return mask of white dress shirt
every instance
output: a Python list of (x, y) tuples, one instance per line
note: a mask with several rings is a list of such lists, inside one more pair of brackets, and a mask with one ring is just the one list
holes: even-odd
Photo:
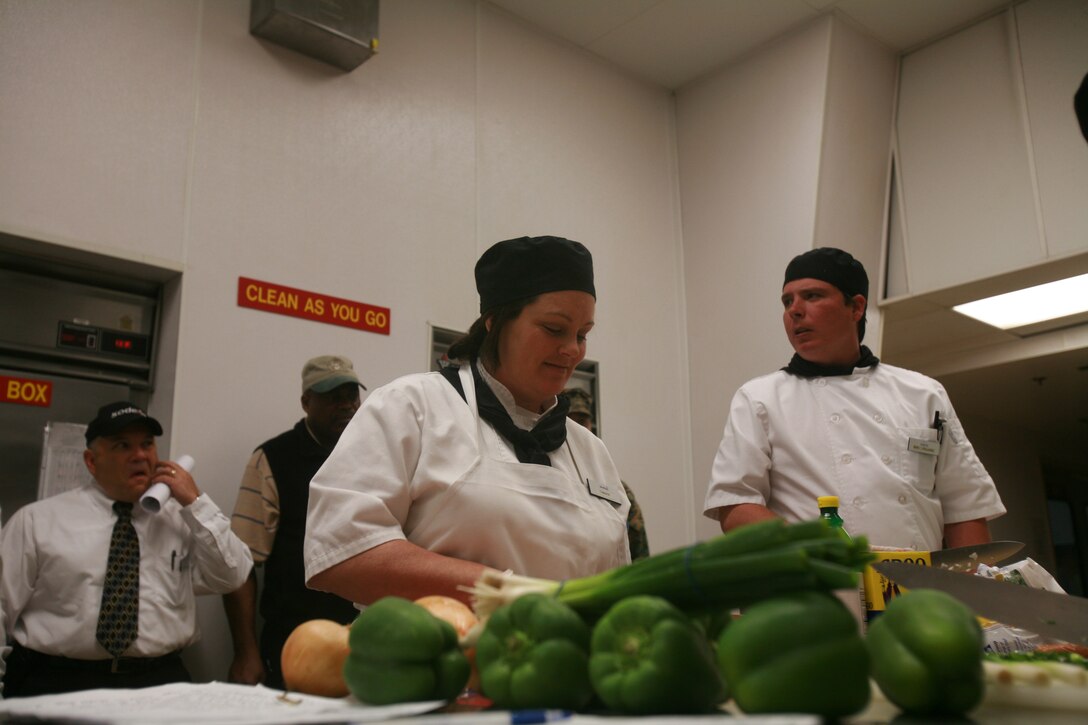
[[(96, 630), (112, 530), (117, 517), (108, 498), (96, 483), (23, 506), (11, 517), (0, 538), (0, 554), (4, 563), (0, 579), (3, 625), (8, 640), (43, 653), (79, 659), (108, 659), (109, 655), (96, 640)], [(156, 657), (181, 649), (198, 639), (195, 594), (224, 594), (238, 589), (246, 580), (253, 563), (248, 549), (230, 530), (230, 522), (205, 493), (185, 508), (171, 497), (156, 515), (136, 505), (131, 516), (140, 542), (140, 592), (138, 636), (123, 656)]]
[[(994, 484), (967, 439), (944, 388), (938, 382), (918, 373), (882, 363), (842, 376), (803, 378), (780, 371), (749, 381), (734, 395), (722, 440), (714, 462), (703, 514), (718, 519), (720, 507), (743, 503), (761, 504), (790, 522), (818, 517), (817, 496), (837, 495), (847, 532), (867, 536), (871, 544), (921, 550), (941, 549), (944, 524), (981, 518), (992, 519), (1006, 512)], [(932, 425), (937, 412), (945, 424), (938, 456), (918, 451), (937, 442), (937, 431)]]

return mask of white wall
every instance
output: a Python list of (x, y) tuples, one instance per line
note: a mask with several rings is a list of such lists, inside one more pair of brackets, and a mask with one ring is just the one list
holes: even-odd
[(1015, 54), (1015, 28), (1007, 12), (966, 29), (904, 58), (897, 123), (908, 264), (911, 294), (943, 288), (962, 281), (983, 278), (1040, 260), (1043, 250), (1037, 225), (1027, 135), (1020, 109), (1020, 82)]
[(907, 55), (903, 60), (897, 129), (904, 229), (895, 254), (905, 262), (906, 274), (890, 291), (892, 296), (922, 294), (1021, 270), (1043, 262), (1066, 259), (1088, 252), (1088, 205), (1083, 204), (1088, 181), (1088, 157), (1071, 101), (1088, 68), (1088, 4), (1081, 0), (1031, 0)]
[[(692, 541), (694, 492), (690, 475), (681, 262), (671, 97), (666, 91), (632, 80), (576, 49), (545, 38), (486, 4), (463, 0), (382, 3), (379, 54), (349, 74), (248, 35), (249, 3), (244, 0), (2, 0), (0, 12), (0, 231), (184, 271), (168, 294), (168, 323), (179, 328), (175, 379), (168, 360), (151, 406), (170, 412), (170, 451), (195, 455), (197, 481), (224, 510), (232, 508), (244, 463), (253, 447), (298, 420), (298, 375), (305, 358), (330, 351), (350, 355), (370, 388), (428, 366), (428, 323), (466, 329), (478, 312), (471, 268), (482, 249), (507, 236), (550, 233), (579, 238), (595, 253), (600, 301), (588, 354), (600, 363), (605, 435), (614, 459), (644, 506), (651, 544), (657, 550)], [(392, 335), (382, 336), (236, 307), (237, 277), (245, 276), (392, 308)], [(218, 598), (204, 598), (200, 611), (204, 640), (187, 657), (198, 679), (225, 677), (230, 643)]]
[(813, 247), (832, 246), (847, 250), (865, 266), (870, 280), (869, 303), (864, 342), (879, 356), (881, 349), (881, 319), (877, 302), (881, 297), (886, 202), (888, 197), (891, 127), (894, 104), (897, 66), (896, 55), (887, 47), (860, 32), (836, 16), (831, 27), (831, 48), (828, 69), (828, 79)]
[(588, 357), (600, 363), (601, 432), (615, 461), (643, 509), (653, 552), (691, 543), (694, 534), (691, 502), (703, 495), (697, 483), (693, 491), (688, 451), (688, 414), (685, 346), (672, 101), (668, 93), (624, 76), (581, 53), (561, 46), (482, 4), (479, 58), (478, 204), (479, 237), (486, 242), (522, 234), (553, 233), (585, 241), (594, 253), (598, 297), (596, 326), (590, 336)]
[(19, 2), (7, 0), (0, 5), (0, 216), (5, 231), (38, 233), (74, 246), (152, 262), (184, 260), (186, 180), (195, 110), (194, 75), (200, 3), (162, 0), (155, 2)]
[[(696, 490), (704, 493), (733, 392), (747, 380), (786, 365), (792, 353), (782, 326), (779, 298), (785, 266), (794, 255), (820, 245), (845, 247), (864, 262), (877, 289), (895, 61), (893, 52), (860, 35), (836, 17), (825, 16), (746, 59), (679, 91), (677, 109), (692, 410), (692, 456)], [(699, 516), (698, 532), (705, 537), (720, 531), (715, 523)], [(866, 343), (879, 339), (878, 315), (873, 308)]]
[(1082, 0), (1032, 0), (1015, 7), (1028, 121), (1046, 252), (1049, 257), (1059, 257), (1088, 250), (1088, 204), (1083, 203), (1088, 186), (1088, 154), (1072, 108), (1072, 96), (1088, 71), (1088, 4)]
[[(677, 95), (677, 122), (683, 230), (692, 420), (692, 464), (697, 488), (704, 496), (710, 468), (722, 432), (731, 396), (744, 381), (787, 363), (791, 352), (781, 328), (778, 299), (785, 261), (812, 245), (830, 23), (827, 19), (790, 36), (745, 61), (681, 90)], [(715, 523), (701, 516), (702, 496), (696, 499), (699, 535), (708, 536), (720, 531)]]

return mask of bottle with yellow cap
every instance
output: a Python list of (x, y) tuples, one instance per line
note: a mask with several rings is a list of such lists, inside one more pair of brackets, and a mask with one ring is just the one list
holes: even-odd
[[(860, 630), (864, 633), (866, 626), (866, 613), (864, 582), (860, 581), (858, 590), (842, 590), (834, 592), (847, 607), (854, 616), (859, 625)], [(843, 537), (850, 538), (844, 527), (844, 522), (838, 511), (839, 501), (838, 496), (821, 496), (816, 498), (821, 518), (827, 521), (831, 527), (840, 531)]]
[(845, 535), (849, 536), (844, 527), (844, 522), (838, 512), (839, 500), (838, 496), (821, 496), (816, 499), (821, 518), (827, 521), (831, 527), (842, 531)]

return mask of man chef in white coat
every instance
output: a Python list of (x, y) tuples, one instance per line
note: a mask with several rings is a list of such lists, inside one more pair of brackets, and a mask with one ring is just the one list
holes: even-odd
[(837, 495), (847, 532), (867, 536), (871, 544), (924, 551), (990, 541), (988, 521), (1006, 512), (995, 486), (967, 438), (943, 386), (924, 375), (880, 362), (861, 341), (864, 335), (869, 280), (863, 266), (848, 253), (834, 248), (818, 248), (795, 257), (787, 266), (781, 296), (784, 328), (795, 353), (787, 367), (745, 383), (733, 397), (705, 501), (704, 515), (718, 520), (723, 531), (774, 516), (793, 522), (818, 517), (818, 496)]

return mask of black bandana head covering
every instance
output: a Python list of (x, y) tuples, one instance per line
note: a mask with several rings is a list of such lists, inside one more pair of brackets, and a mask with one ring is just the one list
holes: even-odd
[[(465, 363), (471, 365), (477, 402), (477, 409), (481, 417), (492, 425), (499, 434), (513, 446), (519, 462), (551, 466), (548, 453), (555, 450), (566, 441), (566, 423), (570, 402), (566, 395), (558, 395), (555, 407), (539, 419), (533, 429), (528, 431), (518, 428), (494, 392), (481, 375), (475, 363)], [(450, 364), (439, 372), (454, 388), (463, 400), (467, 400), (460, 378), (459, 366)]]
[[(859, 294), (868, 299), (868, 278), (863, 265), (846, 252), (836, 248), (824, 247), (811, 250), (795, 257), (787, 266), (783, 285), (798, 279), (816, 279), (834, 285), (849, 298)], [(875, 366), (879, 361), (867, 346), (861, 345), (859, 352), (859, 358), (856, 363), (843, 366), (818, 364), (805, 360), (798, 354), (794, 354), (789, 365), (782, 370), (799, 377), (840, 376), (852, 374), (855, 368)], [(865, 313), (858, 322), (859, 340), (864, 337)]]
[(563, 395), (557, 396), (557, 405), (539, 419), (533, 429), (528, 431), (518, 428), (492, 389), (482, 377), (476, 365), (471, 363), (478, 411), (483, 419), (491, 424), (499, 434), (513, 446), (519, 462), (550, 466), (551, 462), (548, 453), (557, 449), (565, 442), (567, 431), (567, 414), (569, 407), (569, 400)]
[(863, 368), (872, 367), (879, 364), (879, 360), (867, 346), (861, 345), (857, 362), (850, 365), (827, 365), (811, 362), (794, 353), (787, 367), (780, 368), (784, 371), (795, 376), (805, 378), (844, 376), (853, 374), (856, 368)]
[(475, 267), (475, 279), (480, 298), (480, 313), (485, 313), (499, 305), (549, 292), (572, 290), (587, 292), (596, 298), (593, 278), (592, 255), (580, 242), (552, 236), (524, 237), (502, 241), (489, 248), (480, 258)]
[(795, 257), (786, 268), (783, 286), (794, 280), (808, 278), (820, 280), (832, 284), (849, 297), (860, 294), (868, 299), (869, 280), (863, 265), (846, 252), (835, 248), (823, 247), (811, 250)]

